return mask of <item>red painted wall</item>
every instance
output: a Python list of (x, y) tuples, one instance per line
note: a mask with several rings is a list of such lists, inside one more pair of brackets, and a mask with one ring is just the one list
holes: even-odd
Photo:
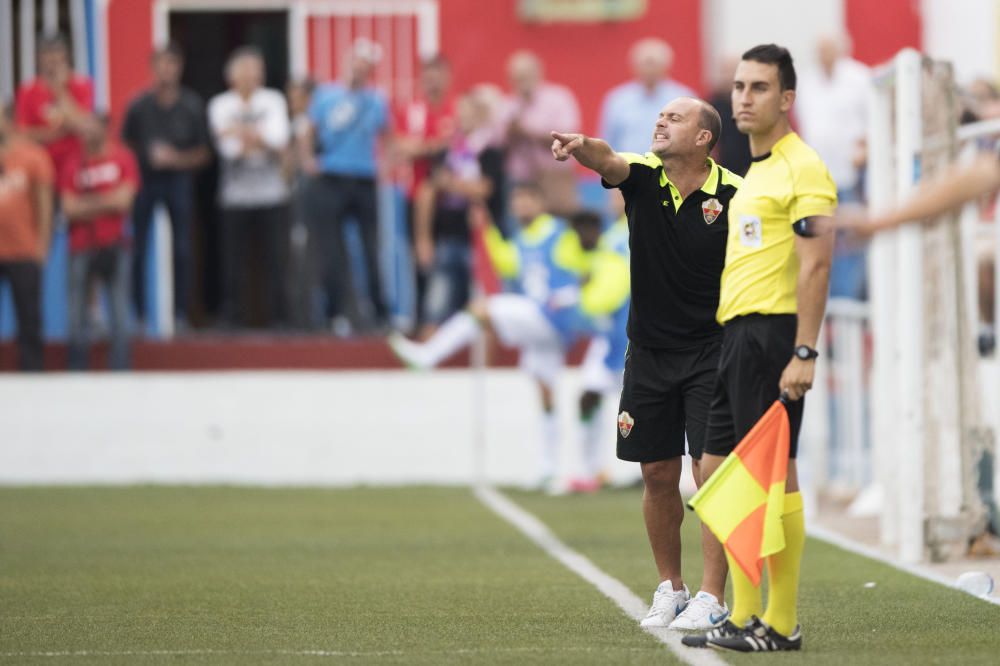
[(110, 74), (109, 99), (111, 112), (116, 121), (120, 120), (133, 96), (148, 85), (150, 80), (148, 60), (152, 47), (152, 0), (111, 0), (108, 12), (108, 55)]
[[(529, 24), (521, 22), (517, 14), (517, 0), (440, 0), (441, 49), (453, 62), (456, 89), (460, 90), (487, 80), (505, 86), (505, 61), (517, 49), (526, 48), (537, 52), (546, 64), (548, 79), (568, 86), (577, 93), (587, 131), (595, 131), (601, 99), (608, 89), (629, 78), (627, 50), (635, 40), (649, 36), (664, 37), (675, 49), (674, 77), (698, 90), (701, 86), (702, 57), (701, 40), (701, 2), (697, 0), (649, 0), (646, 15), (639, 20), (626, 22)], [(111, 70), (110, 100), (113, 114), (118, 118), (132, 96), (148, 83), (147, 57), (152, 43), (152, 0), (112, 0), (109, 9), (109, 58)], [(189, 62), (198, 59), (195, 52), (188, 54)]]
[(585, 132), (596, 131), (601, 100), (608, 89), (630, 78), (626, 52), (633, 42), (643, 37), (654, 36), (666, 39), (675, 51), (674, 77), (697, 90), (702, 89), (701, 4), (700, 0), (648, 0), (647, 14), (639, 20), (620, 23), (557, 23), (535, 24), (523, 23), (517, 18), (517, 0), (470, 1), (466, 0), (440, 0), (442, 52), (452, 60), (456, 87), (461, 89), (486, 80), (506, 86), (505, 61), (512, 52), (523, 48), (533, 50), (546, 62), (548, 79), (568, 86), (577, 94), (583, 115)]
[(846, 25), (854, 43), (854, 58), (871, 66), (888, 60), (904, 47), (922, 48), (922, 25), (919, 4), (919, 0), (845, 0)]
[[(522, 48), (535, 50), (547, 64), (548, 79), (570, 86), (577, 94), (583, 112), (585, 131), (595, 132), (601, 99), (608, 89), (628, 78), (627, 50), (634, 41), (645, 36), (661, 36), (673, 45), (676, 58), (673, 76), (698, 90), (702, 88), (701, 2), (697, 0), (648, 0), (647, 14), (638, 21), (576, 24), (564, 23), (532, 24), (520, 22), (516, 12), (517, 0), (440, 0), (441, 50), (452, 59), (457, 90), (485, 80), (505, 85), (504, 63), (512, 51)], [(110, 100), (112, 113), (118, 118), (133, 95), (148, 83), (147, 57), (152, 43), (152, 0), (110, 0), (108, 53), (111, 72)], [(921, 47), (921, 22), (918, 0), (845, 0), (846, 25), (853, 38), (855, 57), (872, 65), (886, 60), (903, 47)], [(197, 52), (189, 54), (190, 59), (197, 59)]]

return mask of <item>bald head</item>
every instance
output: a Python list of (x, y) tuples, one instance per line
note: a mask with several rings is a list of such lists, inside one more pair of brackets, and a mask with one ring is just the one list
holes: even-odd
[(851, 53), (851, 44), (850, 39), (847, 35), (841, 34), (828, 34), (820, 37), (816, 44), (818, 62), (825, 71), (831, 72), (834, 66), (839, 59), (846, 57)]
[(544, 73), (541, 61), (533, 52), (522, 50), (516, 52), (510, 56), (507, 66), (508, 75), (511, 86), (518, 94), (525, 96), (530, 95), (542, 80)]
[(716, 144), (721, 132), (721, 117), (712, 105), (700, 99), (689, 97), (679, 97), (666, 104), (659, 115), (655, 126), (651, 151), (662, 158), (678, 156), (708, 156)]
[(666, 41), (654, 38), (646, 38), (635, 43), (630, 49), (629, 58), (634, 77), (643, 84), (651, 87), (668, 75), (673, 63), (673, 50)]

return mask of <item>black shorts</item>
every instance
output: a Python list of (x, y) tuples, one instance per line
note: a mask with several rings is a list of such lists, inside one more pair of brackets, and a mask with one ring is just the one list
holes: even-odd
[[(782, 373), (794, 355), (797, 320), (795, 315), (763, 315), (755, 314), (736, 318), (725, 324), (720, 362), (710, 413), (704, 452), (712, 455), (727, 456), (780, 395), (779, 383)], [(791, 432), (790, 457), (794, 459), (797, 453), (797, 443), (803, 412), (804, 398), (787, 405)]]
[(698, 460), (701, 456), (719, 359), (720, 341), (714, 340), (701, 346), (680, 350), (653, 349), (629, 343), (625, 365), (623, 387), (619, 408), (617, 454), (619, 459), (635, 462), (653, 462), (684, 456), (686, 432), (691, 456)]

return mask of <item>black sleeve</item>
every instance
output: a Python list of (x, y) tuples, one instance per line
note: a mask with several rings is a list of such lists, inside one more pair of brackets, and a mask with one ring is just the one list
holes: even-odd
[(210, 134), (208, 126), (208, 119), (205, 107), (201, 97), (196, 93), (190, 92), (190, 104), (192, 119), (196, 126), (195, 136), (196, 138), (194, 147), (206, 147), (211, 148), (211, 143)]
[(121, 134), (123, 142), (131, 148), (133, 152), (139, 153), (141, 150), (142, 137), (140, 135), (140, 131), (138, 118), (139, 112), (138, 108), (142, 98), (137, 98), (130, 103), (125, 116), (122, 127)]
[(630, 167), (629, 174), (626, 179), (617, 185), (612, 185), (602, 178), (601, 183), (605, 189), (620, 189), (623, 195), (627, 196), (636, 191), (640, 190), (650, 182), (652, 177), (658, 178), (656, 170), (643, 163), (629, 162)]

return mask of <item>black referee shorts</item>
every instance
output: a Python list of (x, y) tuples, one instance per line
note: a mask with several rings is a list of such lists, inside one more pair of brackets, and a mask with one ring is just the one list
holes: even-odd
[[(725, 324), (719, 368), (710, 412), (704, 452), (712, 455), (727, 456), (780, 395), (779, 382), (782, 373), (794, 355), (797, 320), (795, 315), (769, 315), (754, 314), (735, 318)], [(787, 405), (791, 431), (790, 457), (794, 459), (797, 454), (797, 442), (801, 424), (804, 402), (804, 398)]]
[(618, 422), (617, 455), (619, 459), (635, 462), (654, 462), (684, 456), (686, 431), (691, 458), (700, 459), (703, 446), (719, 357), (720, 341), (714, 340), (701, 346), (680, 350), (657, 349), (628, 344)]

